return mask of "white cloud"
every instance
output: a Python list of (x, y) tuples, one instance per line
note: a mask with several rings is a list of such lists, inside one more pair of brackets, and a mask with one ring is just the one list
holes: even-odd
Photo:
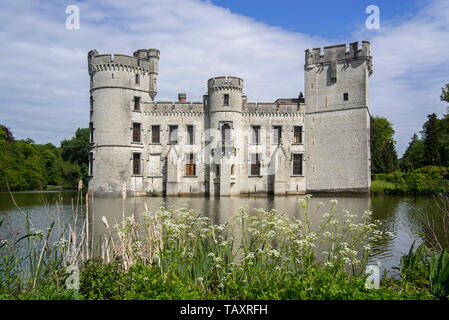
[(207, 90), (207, 80), (211, 77), (221, 75), (232, 75), (244, 78), (244, 90), (250, 101), (273, 101), (279, 97), (295, 97), (303, 88), (304, 49), (326, 44), (325, 40), (303, 34), (288, 32), (280, 28), (266, 25), (205, 2), (191, 0), (181, 1), (125, 1), (101, 0), (94, 3), (77, 3), (80, 9), (80, 30), (73, 31), (65, 29), (65, 6), (74, 3), (45, 4), (28, 1), (12, 2), (2, 5), (0, 36), (0, 42), (9, 44), (0, 49), (4, 65), (0, 73), (0, 117), (20, 139), (31, 135), (38, 142), (51, 141), (57, 145), (61, 139), (71, 137), (77, 127), (88, 127), (88, 95), (87, 52), (95, 47), (100, 53), (119, 53), (131, 55), (136, 49), (154, 47), (159, 48), (161, 52), (157, 100), (175, 100), (178, 92), (186, 92), (190, 101), (202, 101), (202, 96)]
[[(155, 47), (161, 50), (157, 100), (175, 100), (178, 92), (186, 92), (190, 101), (201, 101), (209, 78), (220, 75), (234, 75), (244, 79), (244, 90), (250, 101), (273, 101), (279, 97), (295, 97), (303, 88), (304, 49), (331, 44), (328, 40), (312, 35), (296, 33), (258, 22), (253, 19), (235, 14), (226, 9), (196, 0), (174, 1), (139, 0), (129, 1), (104, 0), (75, 3), (80, 7), (81, 30), (73, 31), (65, 29), (65, 8), (75, 1), (52, 3), (23, 0), (2, 3), (0, 14), (0, 54), (3, 64), (0, 70), (0, 122), (8, 125), (19, 138), (30, 137), (41, 143), (50, 142), (58, 145), (60, 140), (71, 137), (77, 127), (87, 127), (89, 119), (87, 52), (95, 47), (100, 53), (118, 53), (131, 55), (136, 49)], [(390, 23), (381, 19), (381, 30), (377, 32), (362, 29), (354, 33), (353, 40), (370, 39), (374, 64), (374, 73), (371, 79), (371, 110), (374, 115), (381, 115), (391, 119), (395, 127), (399, 153), (403, 152), (412, 134), (419, 130), (427, 114), (433, 112), (442, 113), (445, 107), (439, 100), (440, 88), (447, 79), (449, 64), (447, 57), (449, 48), (449, 3), (435, 0), (414, 16)]]
[(386, 21), (381, 21), (381, 29), (376, 33), (366, 30), (360, 30), (355, 36), (370, 39), (374, 73), (371, 78), (370, 105), (372, 114), (386, 117), (393, 123), (396, 133), (398, 154), (402, 155), (409, 142), (412, 135), (421, 131), (427, 115), (434, 112), (440, 115), (446, 112), (446, 107), (439, 98), (443, 84), (449, 82), (449, 1), (432, 1), (415, 15), (404, 20), (397, 19), (391, 24)]

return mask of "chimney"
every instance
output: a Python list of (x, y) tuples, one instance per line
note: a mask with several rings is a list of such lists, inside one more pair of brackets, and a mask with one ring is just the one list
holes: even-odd
[(178, 101), (181, 102), (186, 102), (186, 93), (179, 93), (178, 96)]

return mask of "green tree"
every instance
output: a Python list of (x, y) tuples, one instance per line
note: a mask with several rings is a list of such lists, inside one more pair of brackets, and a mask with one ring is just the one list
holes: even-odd
[(385, 117), (378, 117), (370, 116), (370, 130), (371, 164), (372, 173), (389, 173), (398, 169), (398, 161), (397, 152), (395, 148), (394, 131), (391, 123)]
[(424, 165), (424, 156), (425, 152), (424, 143), (421, 139), (420, 140), (418, 136), (415, 132), (400, 162), (401, 168), (404, 171), (409, 171), (420, 168)]
[[(69, 140), (65, 140), (61, 141), (61, 155), (63, 160), (68, 161), (79, 166), (81, 175), (76, 178), (76, 183), (80, 178), (84, 180), (84, 185), (87, 185), (88, 169), (88, 157), (90, 149), (89, 136), (89, 128), (78, 128), (75, 133), (75, 136)], [(72, 166), (70, 171), (72, 176), (74, 168)]]
[(90, 148), (89, 139), (89, 128), (78, 128), (74, 134), (76, 135), (69, 140), (65, 139), (66, 140), (61, 141), (61, 153), (63, 160), (70, 161), (79, 165), (86, 164), (88, 163), (88, 156)]
[(425, 152), (424, 155), (425, 165), (436, 165), (436, 166), (440, 165), (440, 156), (439, 125), (439, 121), (436, 114), (435, 113), (428, 115), (428, 119), (423, 126), (423, 132), (424, 148)]
[[(87, 129), (79, 129), (73, 138), (62, 143), (65, 149), (56, 147), (50, 143), (44, 144), (36, 144), (32, 139), (18, 140), (14, 139), (13, 135), (7, 127), (0, 125), (0, 191), (7, 191), (8, 187), (12, 190), (19, 190), (42, 189), (49, 185), (57, 185), (66, 188), (75, 188), (80, 178), (85, 178), (87, 175), (87, 159), (83, 161), (83, 152), (89, 148), (88, 135), (85, 137)], [(63, 159), (62, 152), (65, 152), (66, 161)]]
[(441, 101), (444, 101), (449, 103), (449, 82), (447, 85), (446, 83), (444, 87), (442, 87), (442, 93), (440, 97)]

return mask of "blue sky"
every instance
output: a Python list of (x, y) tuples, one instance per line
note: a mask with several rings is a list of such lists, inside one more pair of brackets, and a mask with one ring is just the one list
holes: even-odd
[[(87, 52), (95, 47), (100, 53), (118, 53), (131, 55), (136, 49), (157, 47), (161, 52), (157, 100), (177, 100), (177, 92), (186, 92), (189, 101), (202, 101), (202, 95), (207, 91), (207, 78), (222, 75), (234, 75), (244, 79), (244, 91), (250, 102), (271, 102), (280, 97), (295, 97), (304, 87), (303, 63), (305, 49), (340, 43), (370, 40), (374, 72), (370, 79), (370, 110), (372, 114), (386, 117), (395, 125), (398, 154), (402, 154), (414, 133), (419, 131), (428, 114), (434, 112), (441, 116), (446, 110), (446, 105), (439, 100), (442, 84), (449, 82), (449, 1), (442, 0), (392, 1), (312, 1), (136, 0), (130, 1), (108, 0), (86, 1), (65, 0), (44, 1), (28, 0), (14, 1), (0, 0), (0, 57), (3, 63), (0, 69), (0, 123), (9, 126), (17, 138), (31, 138), (40, 143), (51, 142), (57, 146), (63, 138), (70, 138), (78, 127), (87, 127), (89, 120), (89, 81), (87, 69)], [(368, 30), (365, 26), (365, 7), (372, 3), (380, 8), (380, 30)], [(65, 29), (66, 6), (77, 4), (80, 10), (80, 30)]]
[(231, 12), (254, 18), (258, 21), (271, 25), (281, 27), (289, 31), (313, 34), (321, 36), (327, 39), (334, 39), (338, 41), (345, 41), (355, 29), (364, 23), (366, 18), (365, 9), (368, 5), (377, 5), (381, 10), (381, 18), (386, 20), (401, 19), (407, 16), (414, 16), (428, 1), (392, 0), (367, 0), (302, 1), (288, 0), (290, 1), (268, 0), (263, 1), (251, 0), (240, 1), (236, 0), (211, 0), (213, 4), (230, 9)]

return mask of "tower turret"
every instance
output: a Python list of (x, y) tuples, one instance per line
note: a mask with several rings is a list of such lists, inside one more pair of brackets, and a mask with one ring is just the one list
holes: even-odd
[(243, 79), (236, 77), (223, 77), (215, 77), (208, 80), (208, 95), (205, 100), (207, 105), (206, 109), (208, 114), (208, 126), (211, 137), (206, 137), (211, 143), (211, 148), (213, 155), (211, 159), (210, 171), (211, 193), (218, 194), (225, 196), (237, 193), (238, 187), (235, 183), (231, 184), (231, 172), (238, 182), (239, 171), (238, 165), (244, 162), (239, 158), (242, 153), (238, 151), (243, 149), (243, 139), (240, 138), (242, 134), (242, 101)]
[(153, 101), (156, 91), (157, 62), (159, 58), (159, 49), (144, 49), (138, 50), (131, 56), (119, 54), (100, 54), (95, 49), (88, 52), (88, 70), (90, 77), (90, 102), (91, 106), (90, 133), (91, 150), (90, 157), (90, 173), (89, 188), (93, 190), (96, 195), (121, 195), (122, 183), (126, 183), (128, 191), (134, 194), (139, 194), (143, 189), (144, 157), (146, 149), (144, 123), (144, 105)]

